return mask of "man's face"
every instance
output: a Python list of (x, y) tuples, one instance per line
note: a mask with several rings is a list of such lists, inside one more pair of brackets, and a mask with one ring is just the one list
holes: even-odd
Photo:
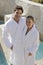
[(15, 13), (14, 13), (16, 18), (19, 19), (20, 19), (20, 18), (22, 15), (22, 11), (20, 10), (16, 10)]
[(31, 18), (27, 18), (29, 19), (26, 19), (26, 24), (29, 29), (33, 26), (33, 20)]

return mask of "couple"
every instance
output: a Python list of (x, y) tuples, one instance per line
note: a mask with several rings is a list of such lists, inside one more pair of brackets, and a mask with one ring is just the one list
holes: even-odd
[(26, 17), (22, 17), (23, 10), (22, 6), (16, 6), (14, 10), (14, 14), (13, 15), (5, 24), (3, 32), (3, 39), (7, 47), (11, 49), (12, 53), (11, 54), (11, 64), (9, 65), (35, 65), (35, 55), (37, 50), (39, 46), (39, 33), (35, 26), (34, 22), (34, 18), (32, 16), (28, 16), (25, 18)]

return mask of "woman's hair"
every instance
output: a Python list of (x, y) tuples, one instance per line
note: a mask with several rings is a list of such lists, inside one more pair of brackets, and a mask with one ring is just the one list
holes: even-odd
[(26, 19), (31, 18), (29, 19), (33, 19), (31, 20), (34, 21), (34, 17), (30, 15), (31, 16), (27, 16)]
[(17, 5), (14, 10), (14, 11), (19, 10), (21, 10), (23, 14), (23, 10), (22, 6)]

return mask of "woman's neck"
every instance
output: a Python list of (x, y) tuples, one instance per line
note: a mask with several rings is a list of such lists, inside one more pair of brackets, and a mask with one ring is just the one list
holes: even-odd
[(33, 25), (32, 26), (31, 28), (27, 28), (26, 34), (25, 35), (32, 29)]
[(28, 26), (27, 31), (30, 31), (31, 30), (33, 26), (32, 24), (32, 27), (29, 28)]

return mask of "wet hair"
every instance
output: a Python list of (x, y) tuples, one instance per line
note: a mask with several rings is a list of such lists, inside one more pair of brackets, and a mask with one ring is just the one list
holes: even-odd
[(14, 10), (14, 11), (19, 10), (21, 10), (23, 14), (23, 7), (18, 5), (17, 5)]
[(32, 16), (27, 16), (26, 19), (30, 18), (34, 23), (34, 17)]

